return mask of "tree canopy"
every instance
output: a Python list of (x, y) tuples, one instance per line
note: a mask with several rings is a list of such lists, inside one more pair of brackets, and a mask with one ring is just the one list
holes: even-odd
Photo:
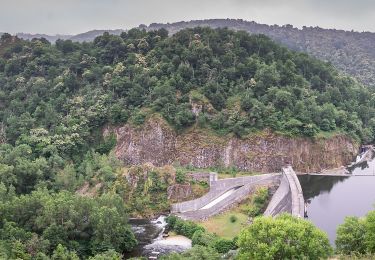
[[(172, 175), (159, 176), (154, 170), (146, 171), (138, 186), (132, 188), (121, 174), (121, 163), (110, 152), (116, 144), (115, 136), (103, 136), (103, 127), (124, 124), (142, 125), (150, 114), (160, 114), (178, 133), (193, 126), (240, 138), (257, 131), (268, 129), (285, 135), (313, 137), (324, 132), (345, 134), (363, 142), (373, 142), (375, 130), (375, 95), (371, 90), (342, 75), (329, 64), (280, 46), (263, 35), (250, 35), (246, 32), (224, 29), (194, 28), (180, 31), (170, 37), (165, 29), (146, 32), (142, 29), (132, 29), (118, 36), (105, 33), (89, 43), (77, 43), (70, 40), (59, 40), (53, 45), (43, 38), (26, 41), (4, 33), (0, 40), (0, 253), (9, 258), (37, 258), (38, 253), (57, 259), (73, 259), (77, 257), (95, 257), (105, 259), (132, 248), (136, 242), (127, 222), (128, 211), (142, 212), (168, 207), (166, 190)], [(287, 227), (294, 226), (306, 229), (312, 237), (326, 239), (305, 222), (293, 221), (284, 216), (276, 220)], [(246, 241), (246, 234), (252, 234), (263, 221), (272, 226), (272, 220), (260, 218), (252, 229), (243, 232), (242, 241)], [(90, 185), (101, 190), (89, 197), (81, 190)], [(325, 244), (320, 243), (315, 251), (306, 251), (314, 256), (320, 254)], [(280, 232), (288, 232), (299, 240), (301, 233), (280, 228)], [(224, 244), (229, 248), (229, 242), (217, 240), (216, 248)], [(287, 247), (286, 255), (296, 249)]]
[(238, 242), (239, 250), (238, 259), (263, 259), (321, 259), (328, 258), (333, 251), (329, 243), (327, 235), (314, 226), (311, 222), (302, 219), (294, 218), (290, 215), (284, 214), (276, 218), (268, 217), (259, 217), (255, 218), (253, 223), (242, 231), (239, 236)]

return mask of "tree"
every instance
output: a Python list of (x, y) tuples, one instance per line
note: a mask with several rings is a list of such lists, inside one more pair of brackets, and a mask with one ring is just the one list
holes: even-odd
[(122, 260), (122, 258), (121, 254), (116, 252), (117, 251), (112, 250), (108, 250), (108, 251), (101, 253), (89, 258), (89, 260)]
[(194, 246), (193, 248), (181, 254), (173, 253), (169, 255), (161, 257), (161, 260), (217, 260), (222, 259), (220, 254), (212, 248), (208, 247), (198, 246)]
[(365, 222), (365, 230), (366, 230), (364, 239), (365, 241), (366, 248), (369, 253), (375, 253), (375, 211), (371, 211), (366, 215)]
[(59, 244), (55, 250), (54, 251), (52, 255), (51, 260), (79, 260), (79, 258), (76, 254), (75, 252), (70, 251), (66, 248), (60, 244)]
[(343, 254), (360, 253), (360, 254), (365, 253), (366, 249), (366, 242), (365, 237), (366, 231), (365, 220), (357, 217), (346, 217), (343, 224), (339, 225), (337, 229), (336, 247), (338, 252)]
[(259, 217), (255, 218), (253, 224), (240, 233), (238, 241), (239, 250), (238, 259), (260, 259), (264, 260), (269, 259), (316, 259), (327, 258), (332, 252), (327, 235), (318, 229), (311, 223), (302, 219), (295, 218), (287, 214), (283, 214), (276, 218), (268, 217)]

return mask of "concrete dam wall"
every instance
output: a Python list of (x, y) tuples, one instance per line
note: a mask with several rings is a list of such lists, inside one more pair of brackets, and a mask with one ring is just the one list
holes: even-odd
[[(178, 203), (172, 205), (171, 212), (179, 216), (184, 219), (199, 220), (207, 218), (222, 212), (227, 209), (232, 205), (239, 202), (244, 199), (259, 186), (266, 185), (280, 185), (273, 196), (264, 214), (270, 216), (276, 216), (281, 213), (286, 212), (298, 217), (303, 217), (304, 213), (304, 202), (301, 185), (294, 171), (291, 167), (283, 168), (282, 173), (267, 174), (218, 180), (210, 182), (210, 191), (205, 195), (197, 199), (184, 202)], [(214, 176), (209, 179), (216, 180)]]

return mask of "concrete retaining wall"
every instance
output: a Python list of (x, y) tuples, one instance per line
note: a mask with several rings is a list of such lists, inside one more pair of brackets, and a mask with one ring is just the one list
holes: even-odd
[(278, 185), (279, 176), (276, 177), (271, 177), (264, 179), (260, 179), (252, 183), (246, 184), (237, 190), (229, 196), (211, 207), (207, 209), (202, 209), (195, 211), (191, 211), (178, 214), (181, 218), (185, 219), (196, 220), (200, 220), (205, 219), (220, 213), (231, 207), (233, 204), (238, 203), (243, 200), (253, 191), (260, 185)]
[(291, 213), (292, 211), (292, 206), (291, 193), (288, 180), (286, 176), (284, 174), (281, 178), (280, 184), (278, 188), (271, 199), (264, 213), (265, 216), (276, 216), (283, 212), (286, 212)]
[[(268, 174), (218, 180), (211, 183), (210, 191), (205, 195), (197, 199), (180, 203), (173, 204), (172, 207), (171, 212), (176, 214), (185, 219), (199, 220), (204, 219), (217, 214), (223, 211), (235, 203), (244, 199), (252, 190), (261, 185), (280, 184), (279, 187), (273, 196), (264, 214), (270, 216), (275, 216), (286, 211), (296, 217), (304, 217), (304, 200), (301, 186), (297, 177), (293, 169), (290, 166), (282, 169), (282, 174)], [(239, 188), (231, 194), (211, 207), (206, 209), (201, 209), (205, 206), (226, 192), (235, 188)]]
[(245, 184), (255, 183), (262, 180), (272, 179), (276, 176), (279, 176), (279, 174), (264, 174), (262, 175), (250, 176), (234, 178), (230, 178), (218, 180), (211, 183), (210, 191), (203, 196), (197, 199), (179, 203), (173, 204), (171, 208), (171, 213), (183, 212), (196, 211), (200, 209), (209, 203), (213, 200), (217, 198), (227, 191), (236, 187), (247, 185)]

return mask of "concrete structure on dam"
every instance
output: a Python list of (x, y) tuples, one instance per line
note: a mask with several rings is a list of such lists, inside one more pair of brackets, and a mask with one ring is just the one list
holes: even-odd
[(291, 166), (282, 169), (282, 177), (278, 188), (272, 198), (267, 208), (264, 213), (264, 215), (269, 216), (276, 216), (282, 213), (286, 212), (291, 214), (294, 216), (304, 218), (304, 201), (302, 189), (299, 181), (297, 176)]
[(304, 217), (304, 201), (301, 186), (295, 173), (291, 167), (282, 168), (282, 173), (266, 174), (217, 180), (217, 173), (210, 173), (210, 191), (203, 196), (197, 199), (189, 201), (173, 204), (170, 212), (179, 216), (184, 219), (198, 220), (205, 219), (224, 211), (234, 204), (239, 202), (244, 199), (259, 186), (270, 185), (277, 185), (279, 186), (272, 198), (265, 212), (265, 215), (274, 216), (286, 211), (294, 216), (300, 217)]

